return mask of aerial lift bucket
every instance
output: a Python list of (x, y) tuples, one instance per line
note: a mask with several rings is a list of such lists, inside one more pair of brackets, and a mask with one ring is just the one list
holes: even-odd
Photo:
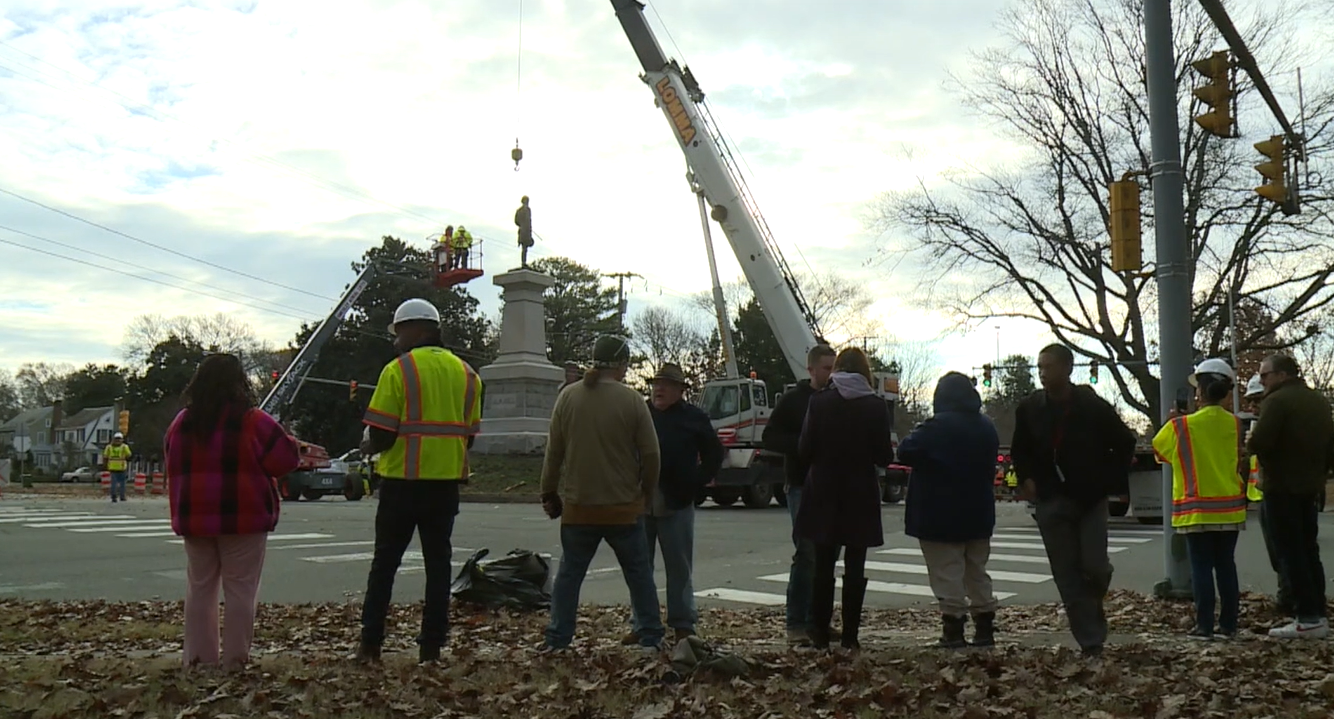
[(466, 283), (483, 275), (482, 264), (482, 240), (475, 238), (474, 243), (469, 251), (468, 266), (464, 268), (445, 269), (449, 266), (444, 264), (445, 258), (443, 253), (432, 257), (431, 261), (432, 279), (434, 287), (442, 289)]

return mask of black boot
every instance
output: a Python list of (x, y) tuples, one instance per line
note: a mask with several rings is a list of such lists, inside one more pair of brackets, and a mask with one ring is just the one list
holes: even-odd
[(419, 664), (429, 663), (439, 661), (441, 654), (441, 647), (435, 646), (421, 645), (419, 648)]
[(812, 646), (819, 649), (827, 649), (830, 642), (830, 625), (832, 620), (834, 597), (834, 586), (835, 582), (832, 576), (826, 578), (816, 576), (812, 600), (812, 624), (809, 634)]
[(848, 649), (859, 650), (860, 646), (858, 638), (861, 616), (867, 586), (869, 580), (865, 578), (855, 579), (850, 579), (845, 576), (842, 593), (842, 632), (840, 640), (841, 646)]
[(363, 640), (360, 644), (356, 656), (356, 661), (360, 663), (367, 664), (378, 663), (381, 659), (381, 645), (370, 643)]
[(975, 647), (993, 647), (995, 644), (995, 612), (984, 612), (974, 616), (975, 633), (971, 644)]
[(937, 646), (943, 648), (955, 649), (966, 647), (965, 630), (966, 616), (960, 616), (942, 615), (943, 631)]

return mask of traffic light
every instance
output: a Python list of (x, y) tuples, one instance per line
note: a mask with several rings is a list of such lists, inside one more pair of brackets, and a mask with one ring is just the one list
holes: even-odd
[(992, 375), (993, 367), (990, 363), (983, 366), (983, 386), (990, 388), (992, 385)]
[(1275, 135), (1265, 141), (1255, 143), (1254, 147), (1269, 160), (1254, 167), (1265, 179), (1263, 184), (1254, 190), (1261, 196), (1277, 204), (1284, 205), (1288, 203), (1288, 189), (1286, 179), (1286, 156), (1287, 144), (1284, 135)]
[(1207, 58), (1193, 62), (1191, 66), (1208, 80), (1205, 84), (1194, 89), (1193, 94), (1211, 110), (1193, 119), (1207, 132), (1216, 136), (1226, 138), (1238, 137), (1234, 127), (1233, 103), (1236, 93), (1234, 85), (1233, 65), (1226, 50), (1213, 53)]
[(1142, 268), (1141, 219), (1140, 202), (1140, 186), (1136, 180), (1123, 180), (1110, 183), (1110, 212), (1111, 264), (1114, 272), (1139, 272)]
[(357, 397), (358, 387), (356, 379), (349, 382), (349, 397), (350, 401), (356, 401)]
[(271, 378), (272, 382), (276, 384), (279, 378), (280, 374), (278, 370), (273, 370), (271, 373)]
[(1099, 363), (1096, 361), (1090, 361), (1090, 384), (1097, 385), (1099, 378), (1098, 374), (1099, 372)]
[(118, 430), (123, 434), (128, 434), (129, 430), (129, 426), (130, 412), (127, 410), (120, 410), (118, 417)]

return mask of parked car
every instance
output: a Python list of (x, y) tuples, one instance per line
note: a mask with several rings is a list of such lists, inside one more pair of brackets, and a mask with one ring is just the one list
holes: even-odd
[(71, 471), (62, 473), (60, 477), (60, 482), (93, 482), (97, 481), (97, 474), (91, 467), (85, 466)]

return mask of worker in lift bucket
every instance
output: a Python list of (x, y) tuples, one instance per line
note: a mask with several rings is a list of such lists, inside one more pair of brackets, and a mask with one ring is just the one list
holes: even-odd
[(447, 226), (444, 232), (435, 244), (431, 248), (434, 262), (438, 272), (444, 272), (449, 270), (452, 261), (451, 254), (451, 243), (454, 230), (452, 226)]
[(473, 240), (471, 235), (464, 226), (459, 226), (449, 243), (452, 255), (451, 269), (467, 269), (469, 255)]

